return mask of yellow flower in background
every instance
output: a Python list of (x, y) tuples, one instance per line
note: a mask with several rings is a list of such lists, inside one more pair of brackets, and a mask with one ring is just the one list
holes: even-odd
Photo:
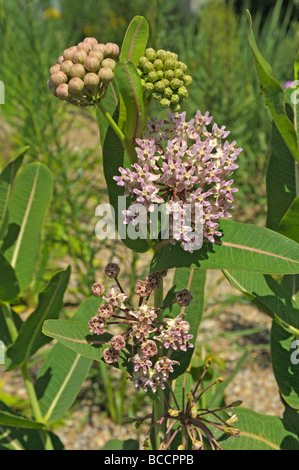
[(83, 31), (86, 36), (90, 36), (95, 33), (98, 29), (99, 28), (95, 25), (86, 25), (83, 27)]
[(125, 26), (126, 22), (126, 20), (122, 17), (120, 17), (116, 16), (115, 12), (111, 10), (112, 11), (109, 11), (109, 17), (110, 28), (111, 26), (112, 30), (116, 30), (120, 28)]
[(44, 17), (47, 19), (60, 19), (62, 15), (62, 13), (58, 10), (54, 8), (49, 8), (44, 11)]

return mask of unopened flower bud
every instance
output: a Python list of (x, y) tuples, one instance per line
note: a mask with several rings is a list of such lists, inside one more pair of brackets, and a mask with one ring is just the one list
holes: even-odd
[(161, 49), (157, 51), (156, 54), (156, 59), (161, 59), (163, 61), (167, 58), (167, 54), (165, 50)]
[(97, 297), (102, 296), (104, 294), (105, 290), (104, 284), (100, 282), (99, 282), (92, 284), (92, 295), (93, 295)]
[(106, 56), (112, 58), (112, 59), (116, 59), (119, 55), (119, 47), (117, 44), (113, 43), (106, 43), (105, 47), (106, 49)]
[(146, 84), (145, 82), (145, 86), (144, 84), (146, 90), (148, 93), (152, 93), (154, 89), (154, 84), (151, 82), (147, 82)]
[(170, 87), (166, 87), (163, 94), (163, 98), (170, 99), (173, 94), (173, 90)]
[(62, 54), (61, 57), (60, 55), (57, 61), (59, 65), (60, 64), (64, 61), (64, 58)]
[(184, 99), (188, 98), (189, 94), (189, 93), (186, 87), (185, 86), (181, 86), (177, 91), (178, 96), (182, 99)]
[(73, 46), (64, 50), (63, 55), (64, 60), (72, 60), (72, 56), (75, 51), (77, 50), (77, 46)]
[(153, 63), (153, 65), (156, 71), (159, 70), (163, 70), (164, 68), (164, 64), (162, 60), (160, 59), (156, 59)]
[(224, 382), (224, 378), (222, 377), (218, 377), (215, 382), (217, 383), (215, 384), (219, 384), (223, 382)]
[(64, 100), (66, 100), (69, 96), (69, 86), (65, 83), (60, 85), (59, 85), (56, 90), (56, 95), (59, 99)]
[(183, 81), (176, 78), (173, 78), (170, 82), (170, 87), (174, 90), (175, 90), (182, 86), (183, 85)]
[(170, 100), (166, 98), (163, 98), (160, 100), (160, 104), (163, 109), (166, 109), (170, 107)]
[(96, 57), (92, 56), (88, 56), (84, 61), (84, 67), (90, 72), (96, 72), (99, 70), (100, 66), (100, 60)]
[(100, 82), (100, 80), (97, 74), (91, 72), (86, 74), (85, 75), (83, 79), (85, 85), (88, 89), (93, 90), (97, 88)]
[(177, 61), (176, 64), (176, 68), (180, 68), (179, 69), (183, 70), (184, 73), (187, 69), (187, 65), (184, 63), (180, 61)]
[(182, 69), (176, 69), (174, 72), (174, 78), (178, 78), (178, 79), (182, 80), (184, 76), (184, 73)]
[(175, 64), (176, 64), (174, 60), (170, 58), (169, 58), (165, 60), (164, 65), (165, 70), (173, 70), (175, 68)]
[(80, 78), (76, 77), (70, 79), (68, 86), (69, 84), (69, 92), (72, 94), (76, 95), (80, 95), (84, 88), (84, 83)]
[(95, 45), (92, 50), (95, 52), (101, 52), (103, 55), (104, 58), (106, 55), (106, 48), (105, 44), (101, 43), (99, 43)]
[(83, 64), (87, 56), (87, 53), (83, 50), (76, 50), (72, 55), (72, 61), (75, 63)]
[(196, 419), (198, 411), (196, 406), (192, 406), (194, 407), (191, 407), (190, 413), (192, 418), (195, 419)]
[(70, 73), (71, 77), (77, 77), (82, 79), (84, 77), (85, 73), (85, 69), (83, 65), (78, 63), (77, 63), (71, 66)]
[(147, 60), (144, 64), (142, 69), (144, 74), (149, 74), (149, 73), (154, 71), (154, 67), (152, 63), (151, 62)]
[(147, 48), (145, 51), (145, 56), (148, 60), (152, 62), (154, 61), (156, 57), (156, 53), (154, 49), (152, 48)]
[(55, 86), (59, 86), (60, 84), (67, 83), (67, 75), (61, 71), (59, 72), (57, 72), (51, 75), (51, 79)]
[(108, 58), (104, 59), (101, 63), (101, 67), (106, 67), (110, 68), (113, 72), (116, 66), (116, 63), (114, 59), (111, 58)]
[(172, 70), (166, 70), (164, 75), (166, 79), (168, 79), (170, 82), (174, 77), (174, 71)]
[(98, 74), (100, 81), (101, 81), (105, 84), (106, 84), (112, 81), (114, 77), (114, 74), (110, 67), (103, 67), (99, 70)]
[(243, 402), (244, 401), (238, 400), (233, 402), (229, 405), (229, 406), (233, 408), (233, 407), (237, 407), (241, 405)]
[(175, 105), (177, 105), (180, 101), (180, 97), (175, 93), (171, 96), (170, 101), (172, 106)]
[(98, 43), (97, 40), (93, 37), (86, 37), (83, 42), (85, 42), (89, 44), (93, 47)]
[(54, 83), (53, 83), (51, 79), (50, 78), (47, 82), (48, 87), (51, 92), (55, 97), (56, 95), (56, 87)]
[(58, 72), (62, 69), (60, 69), (60, 64), (57, 64), (53, 65), (50, 69), (50, 75), (54, 75), (53, 74)]
[(207, 369), (212, 365), (212, 359), (210, 358), (209, 357), (206, 361), (205, 366)]
[(92, 49), (92, 45), (87, 42), (83, 42), (85, 41), (81, 42), (77, 45), (78, 52), (79, 51), (83, 50), (84, 51), (88, 54)]
[(189, 86), (193, 81), (192, 77), (189, 75), (184, 75), (183, 80), (185, 86)]
[(118, 276), (120, 272), (120, 268), (118, 264), (116, 263), (108, 263), (106, 267), (105, 268), (105, 273), (108, 278), (114, 278), (118, 277)]
[(62, 72), (63, 72), (67, 75), (71, 74), (70, 73), (70, 70), (73, 64), (74, 63), (70, 60), (65, 60), (61, 65), (60, 67)]
[(151, 71), (150, 73), (149, 71), (148, 78), (147, 76), (149, 82), (155, 83), (158, 79), (158, 77), (157, 72), (153, 71)]
[(165, 83), (164, 85), (163, 80), (158, 80), (160, 81), (155, 82), (154, 88), (156, 92), (157, 91), (161, 93), (163, 93), (165, 89)]
[(102, 51), (92, 50), (89, 54), (88, 56), (91, 57), (95, 57), (99, 60), (100, 64), (104, 59), (104, 55)]

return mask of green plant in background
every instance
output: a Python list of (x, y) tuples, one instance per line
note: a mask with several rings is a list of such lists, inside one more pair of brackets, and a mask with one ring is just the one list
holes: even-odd
[[(140, 296), (138, 309), (132, 306), (132, 301), (123, 290), (119, 276), (119, 266), (109, 262), (105, 271), (117, 284), (106, 291), (102, 283), (93, 284), (93, 293), (97, 302), (98, 314), (92, 317), (88, 323), (57, 320), (45, 321), (43, 332), (85, 357), (115, 365), (125, 371), (137, 387), (147, 391), (153, 402), (153, 413), (141, 418), (137, 422), (153, 419), (145, 444), (145, 448), (176, 449), (219, 448), (219, 439), (223, 449), (240, 448), (298, 448), (298, 420), (295, 416), (296, 407), (285, 415), (283, 419), (263, 415), (241, 408), (237, 413), (239, 430), (235, 429), (236, 415), (226, 415), (226, 408), (233, 409), (241, 403), (220, 406), (223, 390), (210, 395), (212, 385), (223, 383), (220, 377), (204, 386), (204, 378), (208, 378), (209, 360), (203, 367), (197, 385), (193, 386), (188, 372), (192, 352), (188, 340), (196, 338), (204, 307), (204, 289), (207, 269), (221, 269), (231, 283), (259, 305), (286, 334), (297, 335), (299, 330), (296, 321), (296, 301), (287, 296), (286, 286), (279, 284), (271, 275), (280, 274), (295, 276), (298, 271), (298, 244), (284, 235), (264, 227), (225, 220), (220, 222), (221, 241), (207, 239), (200, 250), (190, 251), (178, 243), (152, 243), (151, 238), (131, 240), (128, 236), (122, 237), (123, 242), (135, 251), (144, 252), (152, 248), (154, 252), (149, 276), (136, 284), (136, 293)], [(147, 21), (142, 17), (135, 17), (130, 24), (121, 47), (120, 59), (115, 68), (115, 85), (111, 82), (110, 88), (99, 107), (98, 120), (101, 131), (104, 171), (111, 205), (117, 210), (118, 196), (123, 194), (125, 184), (115, 184), (118, 167), (122, 167), (126, 178), (130, 176), (130, 168), (136, 168), (133, 150), (128, 145), (135, 149), (133, 135), (138, 136), (142, 130), (145, 89), (143, 93), (137, 79), (136, 68), (140, 56), (144, 56), (148, 37)], [(283, 110), (277, 110), (270, 91), (270, 105), (278, 115), (273, 117), (292, 132), (286, 135), (296, 158), (298, 153), (294, 126), (282, 116)], [(184, 114), (168, 115), (171, 123), (183, 132), (190, 132), (195, 121), (185, 122)], [(172, 286), (166, 297), (163, 288), (163, 277), (169, 268), (176, 268)], [(180, 341), (179, 356), (163, 356), (169, 347), (168, 341)], [(106, 332), (109, 323), (125, 324), (122, 334), (111, 335)], [(181, 330), (172, 333), (178, 340), (168, 340), (168, 334), (187, 315)], [(199, 117), (200, 126), (209, 125), (211, 118), (207, 115)], [(146, 357), (134, 352), (136, 345), (147, 350)], [(156, 128), (151, 122), (150, 128), (163, 135), (161, 122)], [(154, 307), (150, 307), (147, 301), (154, 290)], [(215, 136), (225, 133), (225, 128), (214, 128)], [(264, 92), (273, 85), (268, 79), (263, 85)], [(140, 147), (148, 151), (147, 158), (155, 158), (148, 147)], [(258, 52), (256, 66), (259, 71), (261, 58)], [(120, 107), (115, 99), (118, 91), (121, 98)], [(161, 377), (161, 361), (165, 362), (165, 369)], [(280, 361), (276, 360), (275, 367), (282, 371)], [(294, 404), (297, 391), (292, 389), (292, 399)], [(137, 333), (132, 345), (127, 345), (128, 338), (134, 338)], [(160, 336), (149, 336), (158, 329)], [(139, 145), (150, 141), (138, 139)], [(180, 141), (176, 134), (177, 153)], [(137, 184), (133, 181), (124, 179), (127, 184)], [(292, 377), (287, 377), (287, 384), (291, 385)], [(144, 321), (149, 329), (154, 329), (146, 333)], [(254, 43), (250, 32), (250, 45)], [(157, 346), (154, 341), (160, 341), (162, 345)], [(119, 441), (120, 450), (125, 445)], [(143, 314), (147, 320), (138, 317)], [(169, 157), (171, 147), (167, 147)], [(136, 317), (140, 321), (136, 327)], [(251, 288), (245, 288), (250, 282)]]

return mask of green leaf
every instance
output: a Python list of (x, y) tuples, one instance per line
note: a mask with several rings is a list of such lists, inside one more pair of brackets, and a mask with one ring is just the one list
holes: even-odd
[(21, 428), (34, 429), (44, 429), (45, 425), (17, 415), (4, 411), (0, 411), (0, 426), (8, 426)]
[[(124, 158), (124, 147), (112, 128), (108, 126), (103, 147), (103, 162), (104, 174), (108, 192), (109, 201), (114, 211), (114, 216), (115, 228), (117, 231), (119, 223), (123, 225), (123, 230), (126, 231), (126, 225), (122, 224), (122, 216), (119, 212), (119, 197), (124, 195), (124, 188), (117, 185), (116, 181), (112, 178), (119, 174), (119, 167), (125, 167)], [(143, 239), (132, 240), (125, 235), (119, 232), (119, 236), (126, 245), (127, 246), (137, 252), (146, 252), (149, 248), (147, 241)], [(126, 198), (127, 205), (130, 205), (130, 198)], [(117, 109), (113, 118), (117, 121)]]
[(252, 19), (248, 9), (247, 11), (250, 25), (248, 34), (249, 42), (253, 55), (254, 62), (261, 90), (265, 98), (266, 104), (267, 105), (278, 130), (296, 161), (299, 162), (299, 151), (297, 145), (297, 136), (294, 126), (287, 116), (285, 106), (285, 98), (284, 91), (280, 84), (271, 76), (272, 70), (270, 66), (262, 56), (257, 47), (252, 28)]
[[(12, 341), (9, 329), (8, 330), (6, 319), (7, 311), (8, 307), (10, 309), (12, 308), (10, 306), (6, 304), (0, 303), (0, 338), (7, 347), (11, 345)], [(21, 318), (17, 313), (12, 310), (12, 314), (13, 320), (18, 332), (20, 330), (23, 323), (22, 319)]]
[(52, 318), (57, 318), (62, 307), (63, 296), (68, 284), (70, 273), (70, 268), (65, 269), (56, 273), (49, 282), (44, 291), (39, 295), (38, 304), (34, 312), (27, 318), (22, 327), (16, 340), (7, 350), (7, 357), (10, 369), (27, 362), (30, 357), (40, 348), (49, 342), (49, 339), (42, 334), (42, 327), (44, 320)]
[[(193, 297), (193, 299), (189, 306), (184, 309), (177, 304), (173, 304), (171, 310), (171, 316), (175, 317), (183, 311), (186, 313), (185, 319), (188, 321), (191, 327), (189, 333), (193, 335), (193, 338), (190, 342), (194, 345), (196, 340), (204, 309), (204, 298), (206, 275), (206, 271), (192, 268), (181, 268), (175, 270), (175, 273), (171, 290), (168, 293), (163, 304), (167, 304), (175, 299), (175, 293), (181, 290), (186, 289), (190, 290)], [(174, 371), (171, 376), (172, 380), (184, 373), (189, 364), (195, 348), (189, 348), (183, 355), (181, 351), (172, 353), (172, 359), (177, 360), (181, 364), (174, 367)], [(166, 310), (164, 316), (170, 316)]]
[(8, 233), (4, 242), (5, 247), (9, 245), (5, 252), (6, 257), (14, 269), (20, 286), (21, 294), (28, 287), (32, 280), (33, 275), (39, 258), (41, 230), (43, 219), (50, 202), (52, 191), (52, 177), (50, 172), (46, 166), (40, 163), (33, 163), (26, 166), (17, 177), (12, 191), (8, 206), (9, 216), (9, 226)]
[[(75, 399), (87, 375), (93, 360), (84, 357), (58, 342), (51, 350), (47, 357), (38, 374), (35, 384), (35, 388), (39, 401), (39, 405), (45, 422), (52, 423), (62, 418)], [(96, 312), (102, 300), (95, 297), (90, 297), (83, 302), (73, 317), (75, 321), (88, 321), (92, 315), (92, 312)], [(63, 361), (60, 360), (63, 356)]]
[(134, 145), (136, 139), (140, 134), (143, 129), (145, 121), (147, 117), (147, 107), (144, 106), (144, 89), (143, 87), (135, 65), (131, 62), (120, 62), (117, 63), (115, 70), (115, 80), (125, 108), (125, 126), (121, 126), (120, 120), (118, 124), (123, 130), (125, 135), (128, 140), (130, 145)]
[(299, 243), (299, 197), (295, 198), (290, 207), (282, 219), (278, 228), (278, 231), (287, 237)]
[[(44, 334), (55, 339), (79, 354), (90, 359), (100, 361), (102, 360), (102, 352), (107, 346), (107, 344), (111, 338), (111, 335), (106, 333), (100, 336), (90, 333), (87, 322), (67, 320), (46, 320), (42, 329)], [(124, 351), (120, 354), (119, 368), (126, 371), (126, 368), (123, 367), (123, 363), (127, 361)]]
[(135, 16), (132, 20), (125, 34), (120, 54), (120, 60), (125, 61), (129, 61), (136, 65), (140, 57), (144, 55), (145, 50), (148, 39), (149, 33), (149, 26), (147, 21), (144, 17), (140, 16)]
[(16, 299), (19, 293), (19, 285), (14, 270), (10, 264), (6, 259), (0, 251), (0, 300), (5, 302), (10, 301)]
[[(115, 450), (121, 450), (126, 451), (130, 450), (130, 451), (139, 449), (139, 445), (138, 441), (133, 439), (124, 440), (114, 439), (110, 439), (104, 446), (101, 450), (110, 450), (108, 451)], [(113, 462), (110, 463), (113, 464)]]
[(2, 239), (5, 234), (7, 228), (8, 222), (8, 203), (14, 180), (15, 177), (22, 163), (25, 154), (29, 148), (28, 146), (19, 150), (12, 161), (5, 167), (0, 176), (0, 239)]
[(299, 450), (299, 443), (297, 435), (289, 431), (282, 420), (278, 417), (262, 414), (243, 408), (237, 408), (236, 411), (238, 418), (236, 426), (240, 431), (240, 437), (228, 437), (224, 435), (219, 439), (217, 439), (219, 443), (224, 450)]
[(159, 271), (176, 267), (199, 267), (205, 269), (215, 269), (244, 270), (266, 274), (276, 273), (287, 274), (297, 274), (299, 265), (299, 249), (297, 243), (282, 235), (263, 227), (235, 222), (228, 220), (223, 220), (220, 225), (223, 235), (220, 241), (214, 244), (204, 243), (201, 249), (191, 253), (184, 251), (180, 245), (175, 245), (169, 244), (161, 246), (155, 254), (152, 262), (151, 271)]
[(285, 401), (293, 408), (299, 410), (299, 341), (298, 337), (286, 331), (274, 322), (271, 331), (271, 337), (270, 341), (271, 349), (271, 355), (273, 371), (281, 394)]
[(282, 327), (293, 334), (299, 334), (299, 311), (298, 307), (292, 298), (292, 294), (290, 294), (283, 284), (279, 284), (275, 279), (269, 275), (265, 275), (243, 271), (224, 270), (223, 272), (232, 286), (238, 289), (256, 305)]

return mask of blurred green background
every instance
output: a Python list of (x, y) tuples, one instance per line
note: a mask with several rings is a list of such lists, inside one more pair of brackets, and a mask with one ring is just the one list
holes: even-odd
[[(86, 0), (0, 0), (0, 79), (5, 83), (5, 104), (0, 106), (0, 166), (12, 157), (13, 150), (24, 145), (31, 146), (26, 161), (39, 160), (48, 165), (55, 178), (54, 197), (46, 223), (40, 271), (41, 280), (52, 269), (51, 260), (55, 266), (70, 262), (73, 268), (71, 291), (75, 302), (89, 294), (91, 285), (107, 259), (98, 253), (107, 250), (107, 257), (111, 252), (122, 261), (127, 260), (136, 267), (138, 260), (116, 242), (99, 243), (94, 234), (95, 221), (94, 214), (95, 207), (107, 198), (102, 173), (98, 131), (93, 110), (79, 110), (54, 98), (47, 89), (50, 68), (64, 49), (79, 42), (86, 36), (95, 36), (99, 42), (117, 42), (120, 46), (128, 24), (135, 15), (145, 15), (151, 28), (148, 46), (175, 51), (188, 66), (188, 71), (194, 80), (187, 106), (189, 116), (198, 109), (210, 112), (219, 126), (225, 125), (231, 132), (230, 138), (244, 149), (239, 158), (239, 168), (235, 174), (236, 186), (240, 189), (236, 196), (235, 220), (264, 224), (265, 212), (265, 171), (270, 150), (271, 121), (257, 82), (247, 37), (248, 31), (247, 8), (251, 11), (257, 43), (263, 55), (273, 67), (273, 74), (282, 85), (293, 78), (293, 65), (299, 42), (298, 19), (298, 1), (292, 0), (262, 1), (182, 0)], [(162, 109), (154, 108), (151, 112), (162, 113)]]

